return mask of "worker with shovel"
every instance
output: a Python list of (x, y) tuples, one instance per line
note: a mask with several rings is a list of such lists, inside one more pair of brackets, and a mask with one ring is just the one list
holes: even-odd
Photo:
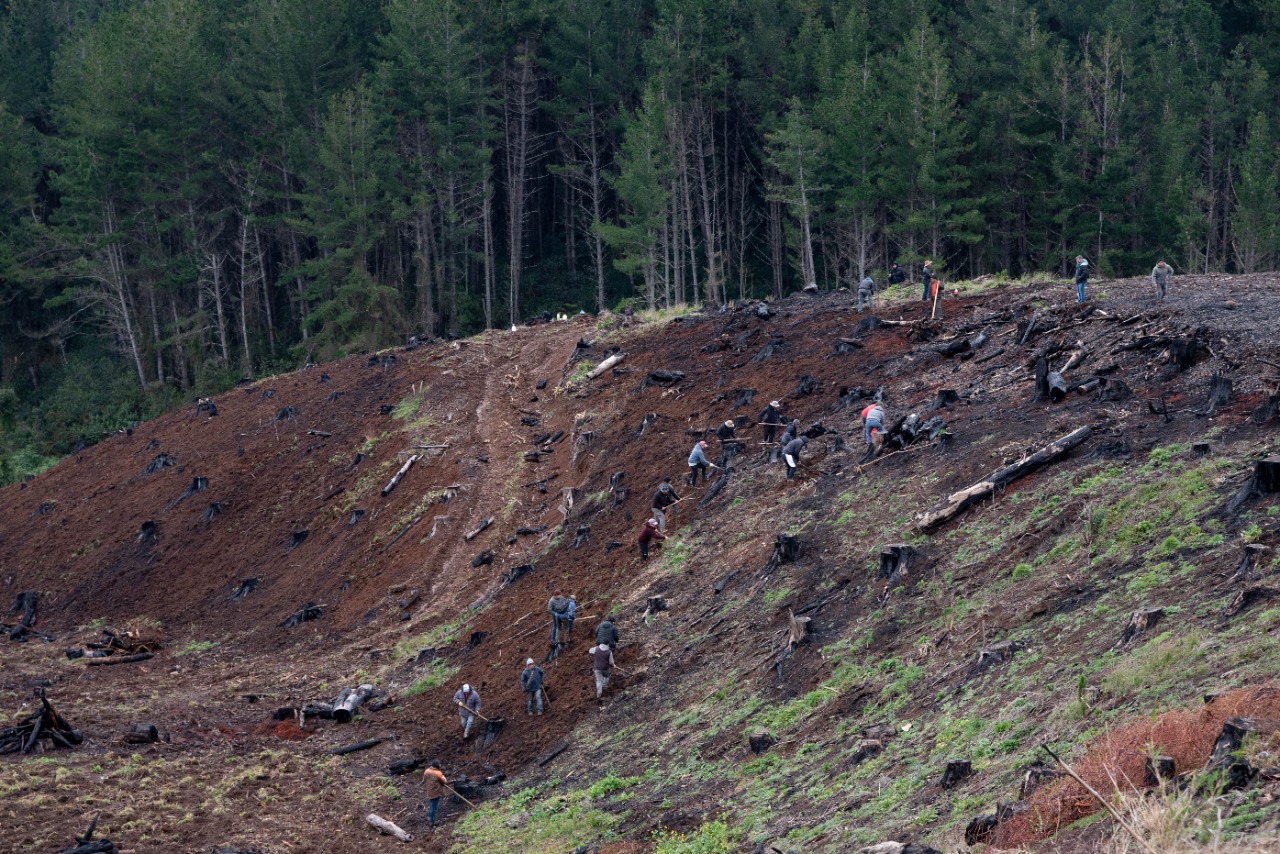
[(711, 467), (719, 467), (710, 462), (705, 454), (705, 450), (708, 446), (706, 441), (699, 441), (693, 448), (688, 459), (688, 463), (690, 470), (688, 485), (695, 486), (701, 473), (701, 479), (705, 483), (707, 479), (707, 470)]
[(535, 663), (533, 659), (529, 658), (521, 675), (520, 680), (521, 691), (527, 694), (527, 713), (533, 716), (535, 700), (537, 709), (536, 714), (543, 715), (543, 700), (542, 696), (544, 679), (544, 672)]
[(659, 531), (665, 533), (666, 525), (666, 511), (681, 499), (675, 492), (670, 483), (664, 481), (659, 487), (653, 498), (651, 510), (651, 515), (657, 522)]
[(468, 684), (463, 684), (461, 688), (456, 692), (453, 699), (455, 704), (459, 709), (460, 718), (463, 726), (463, 738), (468, 739), (475, 717), (481, 708), (481, 699), (479, 693)]
[(436, 826), (436, 817), (439, 803), (445, 793), (449, 789), (447, 780), (441, 769), (438, 761), (432, 760), (424, 771), (425, 795), (428, 800), (428, 826)]
[(762, 411), (759, 417), (759, 422), (763, 427), (763, 442), (772, 443), (775, 434), (779, 426), (783, 424), (783, 417), (780, 410), (780, 402), (775, 400), (770, 402), (768, 406)]
[(590, 649), (589, 653), (593, 658), (593, 671), (595, 679), (597, 702), (601, 704), (603, 691), (608, 684), (615, 663), (612, 650), (608, 643), (600, 643)]

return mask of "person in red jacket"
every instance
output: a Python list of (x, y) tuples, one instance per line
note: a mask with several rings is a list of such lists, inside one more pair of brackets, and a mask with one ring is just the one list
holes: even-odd
[(642, 560), (648, 561), (648, 551), (649, 543), (655, 539), (662, 541), (667, 537), (659, 530), (658, 521), (654, 518), (650, 518), (646, 522), (639, 535), (637, 541), (640, 548)]

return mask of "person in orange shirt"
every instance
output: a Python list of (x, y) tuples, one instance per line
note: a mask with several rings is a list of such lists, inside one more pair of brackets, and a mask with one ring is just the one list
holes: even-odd
[(428, 799), (428, 824), (432, 826), (436, 824), (437, 809), (440, 801), (447, 791), (447, 779), (440, 769), (438, 761), (432, 761), (424, 771), (425, 794)]

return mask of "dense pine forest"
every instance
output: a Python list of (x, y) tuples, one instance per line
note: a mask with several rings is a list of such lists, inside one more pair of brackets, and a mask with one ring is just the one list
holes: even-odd
[(1274, 270), (1280, 250), (1280, 57), (1278, 0), (530, 0), (7, 0), (0, 17), (0, 483), (14, 480), (128, 422), (253, 376), (417, 336), (450, 336), (526, 322), (545, 313), (656, 308), (782, 295), (811, 281), (830, 289), (932, 258), (944, 278), (1066, 273), (1078, 253), (1103, 275), (1139, 275), (1161, 257), (1181, 272)]

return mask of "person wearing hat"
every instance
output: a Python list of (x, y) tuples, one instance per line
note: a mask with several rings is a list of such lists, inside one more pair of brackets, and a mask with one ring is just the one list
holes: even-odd
[(428, 800), (428, 824), (432, 826), (436, 825), (436, 818), (439, 802), (446, 793), (448, 781), (442, 771), (438, 760), (432, 760), (424, 771), (425, 796)]
[(537, 666), (532, 658), (528, 658), (520, 678), (521, 691), (527, 694), (527, 713), (533, 716), (536, 697), (536, 713), (540, 716), (543, 712), (543, 705), (542, 694), (544, 679), (544, 672)]
[(595, 679), (597, 701), (602, 702), (603, 689), (608, 685), (612, 669), (615, 663), (612, 650), (608, 643), (599, 643), (588, 651), (593, 658), (593, 671)]
[(1160, 259), (1153, 269), (1151, 275), (1152, 281), (1155, 288), (1156, 298), (1156, 303), (1162, 303), (1164, 300), (1169, 279), (1173, 272), (1171, 267), (1164, 261)]
[(717, 428), (716, 435), (722, 444), (734, 441), (735, 437), (735, 421), (732, 419), (727, 419), (721, 426)]
[(643, 527), (637, 539), (640, 549), (642, 560), (647, 561), (648, 555), (649, 543), (653, 540), (663, 541), (667, 538), (659, 529), (659, 525), (656, 518), (649, 518)]
[(708, 446), (707, 441), (700, 441), (695, 444), (688, 458), (688, 463), (690, 470), (688, 482), (690, 486), (696, 485), (700, 473), (703, 483), (707, 481), (707, 469), (713, 465), (705, 455), (705, 451)]
[(652, 500), (651, 514), (657, 524), (658, 530), (665, 533), (666, 523), (666, 510), (681, 499), (669, 483), (665, 481), (659, 486)]
[(758, 420), (763, 426), (763, 438), (765, 443), (771, 443), (778, 428), (783, 422), (783, 417), (780, 411), (780, 402), (774, 399), (761, 413)]
[(736, 422), (732, 419), (728, 419), (721, 426), (717, 428), (716, 435), (721, 444), (721, 455), (718, 465), (722, 467), (727, 466), (733, 457), (743, 449), (743, 445), (735, 436), (735, 430)]
[(931, 289), (934, 273), (931, 260), (926, 260), (923, 264), (920, 273), (922, 281), (922, 302), (928, 302), (931, 297)]
[(1089, 263), (1085, 257), (1077, 255), (1075, 259), (1075, 276), (1074, 280), (1077, 287), (1078, 303), (1083, 303), (1086, 298), (1086, 286), (1089, 276)]
[(479, 693), (468, 684), (463, 684), (461, 688), (456, 692), (453, 699), (455, 704), (458, 708), (463, 729), (464, 740), (468, 737), (475, 718), (481, 707), (481, 701)]
[(906, 279), (906, 273), (901, 268), (897, 262), (893, 262), (889, 271), (888, 282), (891, 286), (903, 283)]
[(875, 281), (871, 276), (867, 276), (859, 283), (857, 291), (857, 312), (862, 313), (864, 301), (869, 309), (873, 307), (873, 298), (875, 291)]

